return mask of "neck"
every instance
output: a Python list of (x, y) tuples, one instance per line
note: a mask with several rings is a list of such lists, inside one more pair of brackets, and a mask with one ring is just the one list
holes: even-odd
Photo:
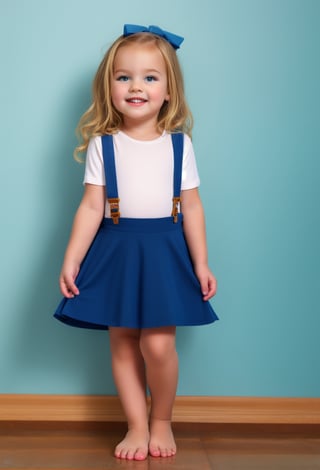
[(121, 130), (129, 136), (135, 139), (140, 140), (150, 140), (158, 138), (161, 134), (157, 128), (156, 123), (140, 123), (124, 122), (122, 126), (121, 125)]

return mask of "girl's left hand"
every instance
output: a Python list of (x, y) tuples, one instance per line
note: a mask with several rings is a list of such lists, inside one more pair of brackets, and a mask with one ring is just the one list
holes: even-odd
[(204, 266), (197, 267), (195, 270), (196, 275), (200, 283), (201, 289), (203, 296), (203, 301), (207, 301), (215, 295), (217, 290), (217, 281), (215, 277), (210, 270), (207, 265), (202, 265)]

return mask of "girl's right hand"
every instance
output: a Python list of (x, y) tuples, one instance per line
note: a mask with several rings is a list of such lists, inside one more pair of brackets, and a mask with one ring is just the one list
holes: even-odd
[(72, 298), (80, 293), (75, 283), (75, 280), (79, 272), (79, 266), (74, 265), (76, 266), (63, 266), (60, 276), (59, 281), (60, 289), (63, 296), (67, 298)]
[(80, 269), (80, 265), (86, 254), (97, 232), (104, 214), (105, 206), (105, 187), (90, 184), (86, 184), (84, 194), (81, 202), (74, 219), (73, 225), (60, 276), (59, 281), (61, 291), (64, 297), (71, 298), (79, 294), (79, 290), (76, 285), (75, 282)]

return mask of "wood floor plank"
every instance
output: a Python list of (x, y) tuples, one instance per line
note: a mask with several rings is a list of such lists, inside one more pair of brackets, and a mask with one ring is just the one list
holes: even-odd
[(177, 470), (193, 470), (198, 468), (202, 470), (211, 470), (210, 464), (202, 443), (199, 437), (177, 437), (177, 444), (179, 451), (176, 457), (166, 459), (150, 458), (144, 462), (129, 462), (113, 458), (113, 450), (116, 444), (122, 438), (122, 433), (117, 432), (99, 432), (43, 431), (30, 432), (12, 432), (6, 436), (2, 435), (0, 447), (0, 467), (14, 470), (21, 469), (40, 469), (44, 470), (51, 469), (85, 470), (106, 469), (117, 469), (122, 466), (127, 469), (154, 470), (159, 468)]
[(320, 470), (320, 439), (305, 438), (285, 438), (281, 437), (275, 438), (233, 438), (216, 439), (204, 440), (204, 445), (212, 468), (216, 470)]
[(115, 470), (121, 468), (137, 470), (205, 470), (320, 470), (320, 434), (309, 429), (305, 435), (300, 431), (288, 430), (284, 432), (263, 428), (221, 428), (205, 426), (177, 426), (175, 430), (178, 452), (176, 456), (168, 459), (154, 458), (149, 457), (145, 462), (130, 462), (113, 458), (113, 450), (116, 444), (123, 436), (124, 426), (112, 425), (106, 427), (73, 425), (67, 424), (56, 426), (31, 426), (26, 423), (20, 426), (9, 424), (0, 428), (0, 469), (21, 470), (47, 470), (51, 469), (62, 470)]

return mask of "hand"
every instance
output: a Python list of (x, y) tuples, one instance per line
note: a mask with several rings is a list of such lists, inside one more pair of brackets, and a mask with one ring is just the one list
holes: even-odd
[(63, 296), (67, 298), (72, 298), (80, 293), (75, 283), (75, 280), (79, 272), (79, 266), (75, 265), (70, 265), (65, 263), (62, 268), (59, 280), (60, 289)]
[(203, 301), (207, 301), (215, 295), (217, 290), (217, 282), (215, 277), (210, 270), (207, 265), (202, 265), (195, 268), (195, 272), (198, 279), (200, 283), (201, 289), (201, 291), (203, 295)]

